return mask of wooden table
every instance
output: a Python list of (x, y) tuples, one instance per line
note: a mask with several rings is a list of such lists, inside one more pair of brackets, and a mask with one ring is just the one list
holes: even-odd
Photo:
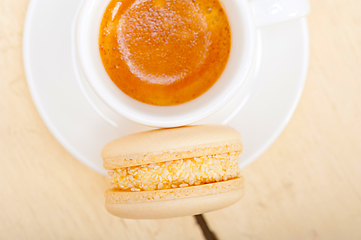
[[(287, 127), (270, 149), (244, 171), (247, 182), (246, 194), (242, 201), (229, 208), (203, 215), (209, 227), (219, 239), (361, 239), (361, 14), (361, 0), (313, 0), (309, 24), (311, 48), (309, 73), (303, 95), (295, 113)], [(28, 0), (0, 0), (0, 231), (0, 239), (205, 239), (194, 217), (188, 217), (166, 220), (135, 221), (119, 219), (108, 214), (103, 206), (103, 193), (107, 185), (105, 179), (76, 160), (56, 141), (44, 124), (33, 103), (25, 79), (22, 60), (22, 31)]]

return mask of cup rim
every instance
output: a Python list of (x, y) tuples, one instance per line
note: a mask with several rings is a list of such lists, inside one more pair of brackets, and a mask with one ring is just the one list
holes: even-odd
[[(87, 55), (87, 46), (85, 38), (86, 25), (89, 17), (89, 8), (94, 7), (93, 4), (105, 0), (85, 0), (78, 15), (76, 31), (76, 46), (80, 67), (86, 79), (98, 97), (109, 107), (114, 111), (124, 117), (134, 122), (153, 127), (174, 127), (192, 124), (205, 118), (213, 114), (225, 105), (239, 90), (243, 84), (250, 69), (251, 64), (254, 57), (255, 45), (255, 27), (252, 12), (248, 3), (246, 0), (219, 0), (226, 12), (228, 19), (229, 17), (224, 6), (224, 1), (232, 1), (242, 6), (239, 8), (245, 33), (243, 39), (245, 40), (244, 44), (243, 62), (238, 64), (239, 67), (233, 77), (233, 83), (227, 92), (224, 92), (221, 99), (213, 104), (204, 104), (203, 111), (194, 111), (183, 116), (167, 117), (162, 116), (157, 118), (153, 118), (146, 115), (136, 115), (125, 103), (118, 101), (98, 84), (100, 83), (99, 77), (89, 63), (94, 64), (94, 60)], [(178, 108), (183, 105), (184, 107), (190, 103), (195, 102), (211, 90), (209, 89), (204, 94), (189, 102), (173, 106), (154, 106), (139, 102), (126, 95), (129, 99), (127, 101), (135, 102), (144, 106), (144, 108), (153, 109), (158, 113)], [(230, 18), (229, 20), (231, 27), (231, 38), (233, 33)], [(112, 83), (116, 89), (125, 95), (123, 92)], [(100, 21), (96, 32), (99, 33), (100, 25)], [(233, 41), (231, 43), (231, 55), (235, 50), (232, 51)], [(110, 0), (106, 0), (106, 6), (108, 6)], [(101, 16), (103, 16), (104, 10), (100, 10)], [(97, 47), (97, 53), (100, 59), (99, 49)], [(100, 66), (105, 71), (102, 62)], [(230, 65), (228, 59), (227, 65)], [(222, 75), (216, 82), (218, 82)], [(111, 78), (107, 75), (109, 79)], [(239, 79), (234, 79), (238, 77)]]

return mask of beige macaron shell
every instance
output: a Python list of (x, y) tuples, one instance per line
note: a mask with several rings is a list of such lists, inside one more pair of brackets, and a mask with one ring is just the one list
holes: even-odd
[(106, 191), (106, 201), (105, 205), (107, 210), (112, 214), (121, 218), (142, 219), (150, 219), (171, 218), (198, 214), (217, 210), (232, 205), (242, 198), (244, 191), (244, 178), (240, 177), (235, 179), (214, 183), (182, 188), (171, 189), (151, 191), (133, 192), (110, 190)]
[(190, 198), (158, 202), (157, 202), (126, 204), (116, 204), (106, 203), (105, 206), (109, 213), (118, 217), (132, 219), (156, 219), (180, 217), (194, 215), (217, 210), (227, 207), (235, 203), (242, 198), (244, 191), (243, 189), (212, 195)]
[(238, 151), (242, 151), (241, 137), (237, 130), (227, 126), (219, 125), (198, 125), (168, 129), (158, 129), (134, 134), (122, 137), (112, 141), (105, 146), (102, 151), (103, 164), (106, 169), (113, 169), (165, 161), (189, 158), (194, 157)]

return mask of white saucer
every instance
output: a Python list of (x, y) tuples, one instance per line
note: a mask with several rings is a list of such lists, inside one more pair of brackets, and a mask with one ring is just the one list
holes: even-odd
[[(116, 115), (91, 93), (84, 82), (75, 67), (74, 50), (72, 32), (76, 15), (82, 0), (32, 0), (29, 5), (24, 30), (23, 49), (24, 65), (28, 83), (33, 99), (42, 118), (57, 140), (76, 158), (86, 165), (98, 172), (105, 175), (100, 154), (102, 147), (111, 140), (123, 135), (148, 129), (147, 127), (136, 124)], [(295, 109), (301, 95), (305, 80), (308, 66), (309, 48), (307, 22), (305, 18), (264, 28), (258, 30), (258, 37), (257, 58), (250, 76), (241, 90), (227, 105), (213, 115), (199, 123), (216, 123), (227, 124), (237, 129), (243, 135), (244, 150), (240, 159), (241, 169), (249, 164), (264, 152), (275, 140), (289, 121)], [(88, 94), (87, 98), (84, 93)]]

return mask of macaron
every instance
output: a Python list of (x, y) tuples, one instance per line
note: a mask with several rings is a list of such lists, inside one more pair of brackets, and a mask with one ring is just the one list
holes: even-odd
[(105, 207), (112, 214), (121, 218), (138, 219), (154, 219), (178, 217), (199, 214), (216, 210), (229, 206), (241, 199), (244, 193), (244, 179), (240, 173), (238, 160), (243, 148), (240, 135), (238, 131), (228, 126), (218, 125), (198, 125), (166, 129), (158, 129), (124, 136), (108, 143), (102, 150), (103, 165), (108, 171), (111, 188), (105, 192)]

